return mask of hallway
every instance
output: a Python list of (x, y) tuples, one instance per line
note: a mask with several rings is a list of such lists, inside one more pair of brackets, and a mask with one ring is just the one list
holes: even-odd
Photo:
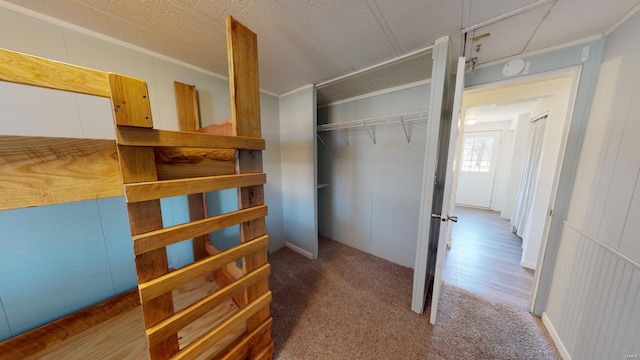
[(510, 222), (500, 218), (499, 213), (487, 210), (458, 206), (455, 211), (460, 220), (453, 228), (451, 249), (446, 252), (443, 274), (443, 281), (492, 300), (524, 311), (528, 311), (534, 271), (521, 267), (520, 262), (522, 252), (521, 239), (510, 232)]

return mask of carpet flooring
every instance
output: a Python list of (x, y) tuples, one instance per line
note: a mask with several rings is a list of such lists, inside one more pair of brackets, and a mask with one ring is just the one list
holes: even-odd
[(560, 359), (540, 320), (532, 315), (487, 300), (458, 288), (445, 284), (440, 302), (438, 326), (434, 327), (429, 324), (427, 316), (413, 313), (410, 309), (413, 270), (409, 269), (322, 237), (319, 244), (319, 260), (312, 261), (286, 248), (270, 254), (271, 271), (270, 284), (273, 293), (272, 314), (274, 321), (272, 337), (276, 348), (275, 359), (468, 359)]

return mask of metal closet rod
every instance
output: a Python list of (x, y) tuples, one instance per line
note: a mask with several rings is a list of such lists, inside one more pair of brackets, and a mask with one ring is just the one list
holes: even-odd
[[(381, 117), (347, 121), (321, 125), (317, 126), (317, 132), (340, 130), (347, 131), (345, 130), (364, 127), (371, 139), (374, 145), (377, 145), (375, 135), (369, 127), (383, 125), (402, 124), (405, 135), (408, 143), (410, 143), (410, 137), (406, 127), (406, 122), (413, 122), (428, 121), (428, 112), (417, 112)], [(343, 132), (347, 146), (348, 144), (348, 140)], [(318, 137), (326, 147), (326, 145), (319, 136)]]

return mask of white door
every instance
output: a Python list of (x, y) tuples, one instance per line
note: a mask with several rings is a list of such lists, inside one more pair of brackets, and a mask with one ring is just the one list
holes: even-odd
[[(456, 112), (455, 121), (452, 122), (454, 99), (454, 88), (448, 37), (444, 37), (435, 42), (433, 56), (433, 64), (429, 116), (428, 137), (425, 152), (425, 161), (420, 212), (420, 219), (413, 289), (412, 310), (418, 313), (423, 313), (430, 289), (432, 294), (431, 305), (432, 309), (431, 322), (435, 323), (441, 283), (441, 273), (447, 229), (448, 216), (446, 215), (451, 194), (451, 181), (447, 185), (446, 178), (451, 176), (454, 150), (450, 150), (451, 145), (455, 150), (455, 140), (457, 136), (457, 122), (459, 110)], [(460, 58), (458, 66), (458, 76), (464, 76), (464, 58)], [(458, 98), (458, 103), (461, 101), (463, 78), (459, 78)]]
[(456, 199), (456, 204), (487, 208), (491, 208), (491, 201), (493, 193), (498, 159), (501, 131), (484, 131), (482, 132), (464, 132), (463, 137), (462, 152), (460, 161)]

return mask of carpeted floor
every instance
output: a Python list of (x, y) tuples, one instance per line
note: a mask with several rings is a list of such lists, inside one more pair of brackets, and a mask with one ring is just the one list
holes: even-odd
[(320, 259), (312, 261), (286, 248), (269, 255), (272, 271), (270, 286), (273, 292), (272, 315), (274, 319), (273, 338), (276, 348), (275, 359), (479, 359), (560, 359), (540, 320), (532, 315), (487, 300), (452, 286), (444, 285), (439, 311), (439, 321), (436, 327), (429, 325), (427, 316), (412, 313), (410, 305), (413, 271), (330, 240), (320, 239)]

